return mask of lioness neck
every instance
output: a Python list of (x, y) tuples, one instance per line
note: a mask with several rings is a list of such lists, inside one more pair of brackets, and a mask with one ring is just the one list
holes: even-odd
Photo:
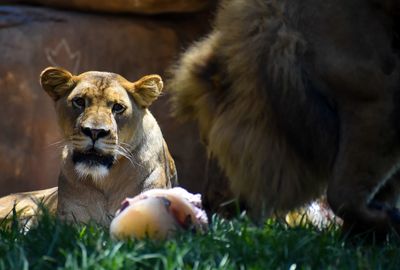
[(163, 188), (170, 186), (165, 170), (164, 141), (159, 127), (156, 121), (149, 111), (143, 117), (142, 125), (136, 128), (135, 135), (129, 147), (129, 154), (121, 155), (106, 175), (100, 178), (94, 178), (90, 175), (83, 177), (76, 169), (71, 158), (71, 152), (68, 147), (64, 150), (63, 159), (64, 160), (59, 179), (59, 188), (60, 186), (58, 212), (60, 217), (68, 220), (72, 219), (85, 222), (92, 220), (104, 225), (108, 225), (111, 218), (119, 207), (121, 202), (127, 197), (132, 197), (147, 189), (160, 187)]

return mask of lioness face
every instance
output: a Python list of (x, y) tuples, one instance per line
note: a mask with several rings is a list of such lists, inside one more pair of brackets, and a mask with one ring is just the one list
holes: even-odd
[(89, 176), (96, 180), (100, 179), (107, 175), (110, 169), (118, 159), (124, 156), (129, 159), (130, 152), (140, 138), (135, 138), (135, 131), (140, 128), (141, 120), (146, 112), (148, 107), (158, 96), (163, 88), (161, 78), (157, 75), (146, 76), (136, 82), (130, 82), (119, 75), (111, 73), (91, 71), (75, 76), (63, 69), (50, 67), (44, 70), (41, 75), (41, 83), (44, 90), (54, 99), (60, 125), (67, 144), (66, 149), (68, 158), (72, 159), (76, 171), (83, 179)]

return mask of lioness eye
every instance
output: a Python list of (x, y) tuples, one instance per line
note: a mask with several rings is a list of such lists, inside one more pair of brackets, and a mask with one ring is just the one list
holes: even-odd
[(118, 103), (115, 103), (112, 108), (112, 111), (115, 113), (119, 114), (123, 112), (124, 110), (125, 112), (125, 107), (122, 105)]
[(84, 98), (78, 97), (76, 99), (75, 97), (72, 101), (73, 106), (77, 107), (75, 108), (83, 109), (85, 106), (85, 102)]

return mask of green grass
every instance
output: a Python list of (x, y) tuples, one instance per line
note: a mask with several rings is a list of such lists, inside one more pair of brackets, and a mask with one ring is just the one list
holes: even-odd
[(384, 269), (400, 269), (400, 241), (394, 234), (383, 245), (349, 244), (341, 240), (339, 228), (332, 228), (321, 231), (309, 225), (291, 228), (280, 222), (269, 219), (263, 227), (255, 227), (244, 216), (231, 221), (214, 217), (209, 232), (202, 234), (183, 232), (166, 241), (134, 240), (123, 242), (112, 240), (107, 230), (93, 225), (70, 225), (62, 223), (44, 214), (37, 226), (25, 232), (15, 219), (11, 227), (6, 228), (5, 224), (0, 224), (0, 269), (193, 269)]

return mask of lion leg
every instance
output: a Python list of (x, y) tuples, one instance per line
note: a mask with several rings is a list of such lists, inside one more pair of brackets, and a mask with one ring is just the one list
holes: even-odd
[(398, 167), (400, 154), (400, 143), (396, 132), (391, 121), (393, 113), (388, 102), (370, 102), (366, 104), (361, 103), (357, 106), (345, 109), (342, 116), (340, 144), (333, 175), (328, 185), (328, 201), (334, 212), (344, 220), (344, 230), (350, 229), (354, 232), (365, 232), (370, 230), (385, 234), (393, 227), (400, 232), (400, 224), (393, 213), (384, 207), (379, 207), (375, 198), (377, 194), (386, 200), (380, 191), (391, 179)]

